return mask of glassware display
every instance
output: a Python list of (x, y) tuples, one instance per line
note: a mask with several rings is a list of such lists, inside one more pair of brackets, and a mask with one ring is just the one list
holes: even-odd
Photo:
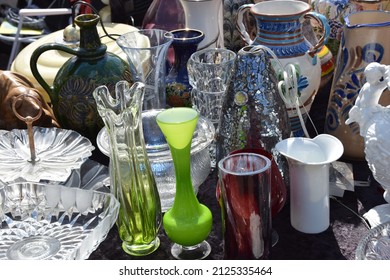
[[(142, 121), (146, 148), (151, 166), (157, 185), (161, 202), (162, 211), (165, 212), (172, 207), (175, 195), (175, 189), (176, 179), (174, 166), (170, 150), (165, 138), (157, 124), (156, 117), (163, 109), (157, 110), (148, 110), (142, 112)], [(194, 133), (191, 145), (191, 177), (195, 195), (198, 191), (198, 187), (207, 179), (211, 169), (209, 147), (214, 138), (215, 132), (213, 124), (207, 119), (200, 116)], [(104, 127), (98, 135), (97, 143), (98, 147), (102, 153), (110, 157), (109, 136), (106, 129)]]
[(225, 259), (269, 259), (271, 247), (271, 232), (272, 224), (270, 199), (271, 195), (271, 162), (268, 158), (258, 154), (250, 153), (238, 153), (229, 155), (218, 162), (219, 178), (219, 183), (221, 190), (221, 203)]
[(369, 230), (363, 237), (360, 241), (357, 247), (356, 252), (355, 258), (358, 260), (390, 260), (390, 222), (386, 222), (375, 227)]
[(7, 182), (12, 182), (18, 179), (37, 182), (41, 180), (46, 180), (60, 182), (66, 181), (74, 169), (79, 169), (86, 159), (92, 155), (92, 151), (95, 149), (90, 140), (76, 132), (71, 130), (56, 128), (33, 127), (33, 135), (36, 159), (33, 163), (31, 160), (31, 155), (29, 147), (29, 141), (28, 130), (24, 129), (16, 129), (4, 132), (0, 134), (0, 180)]
[(203, 204), (199, 203), (193, 189), (190, 170), (190, 149), (193, 135), (199, 116), (199, 115), (193, 108), (178, 107), (165, 110), (158, 114), (156, 119), (158, 124), (166, 139), (171, 151), (175, 169), (176, 181), (176, 192), (173, 207), (166, 212), (163, 218), (163, 225), (168, 238), (174, 242), (171, 251), (172, 255), (178, 259), (202, 259), (208, 256), (211, 250), (211, 247), (206, 240), (211, 230), (212, 224), (212, 212)]
[(138, 81), (130, 87), (129, 82), (121, 81), (116, 84), (115, 99), (111, 94), (106, 86), (97, 87), (93, 94), (97, 104), (98, 111), (104, 122), (110, 139), (110, 165), (111, 191), (120, 202), (120, 207), (117, 225), (120, 237), (123, 242), (122, 247), (125, 252), (131, 255), (140, 256), (149, 254), (156, 250), (160, 243), (157, 235), (161, 224), (161, 208), (159, 194), (146, 151), (143, 133), (141, 116), (144, 92), (144, 85)]
[(119, 203), (112, 194), (95, 191), (48, 184), (25, 182), (19, 182), (0, 187), (0, 203), (4, 212), (0, 214), (0, 260), (22, 259), (27, 260), (50, 259), (54, 260), (71, 259), (87, 259), (105, 238), (117, 219), (119, 208)]
[(130, 66), (130, 71), (134, 81), (138, 81), (145, 84), (145, 95), (142, 110), (161, 109), (166, 108), (166, 85), (165, 81), (166, 75), (166, 65), (167, 51), (173, 40), (173, 34), (167, 31), (159, 29), (142, 29), (121, 35), (116, 42), (126, 55)]
[(191, 90), (192, 88), (189, 82), (187, 63), (191, 55), (196, 51), (199, 44), (204, 38), (204, 35), (202, 31), (193, 29), (180, 29), (171, 31), (174, 37), (172, 44), (175, 56), (173, 64), (166, 78), (166, 97), (168, 106), (175, 107), (192, 107), (191, 96)]

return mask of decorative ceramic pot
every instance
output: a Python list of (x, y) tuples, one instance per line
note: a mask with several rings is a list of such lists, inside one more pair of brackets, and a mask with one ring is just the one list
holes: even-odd
[(329, 38), (326, 44), (329, 49), (336, 58), (339, 48), (340, 41), (341, 39), (343, 26), (345, 23), (344, 17), (358, 10), (358, 8), (353, 1), (343, 0), (312, 0), (311, 3), (313, 10), (318, 13), (323, 14), (327, 19), (330, 27), (330, 31)]
[[(345, 145), (344, 154), (345, 158), (357, 160), (365, 160), (363, 139), (359, 133), (359, 126), (355, 123), (347, 125), (345, 122), (348, 118), (350, 109), (354, 104), (357, 97), (365, 81), (364, 70), (367, 65), (372, 62), (376, 62), (386, 64), (390, 64), (390, 47), (388, 38), (390, 37), (390, 12), (386, 11), (362, 11), (354, 13), (345, 18), (346, 23), (343, 29), (342, 38), (328, 104), (324, 131), (338, 138)], [(383, 105), (390, 105), (390, 99), (385, 94), (379, 103)]]
[[(103, 126), (103, 122), (97, 111), (96, 104), (92, 94), (95, 88), (100, 85), (106, 85), (112, 90), (114, 90), (116, 82), (123, 80), (132, 81), (132, 77), (127, 63), (118, 56), (106, 51), (106, 45), (102, 44), (96, 27), (100, 19), (98, 15), (90, 14), (76, 16), (75, 22), (80, 28), (80, 44), (78, 48), (73, 49), (61, 44), (54, 43), (50, 43), (39, 46), (32, 54), (30, 64), (32, 74), (47, 92), (50, 97), (54, 113), (58, 120), (62, 128), (71, 129), (76, 131), (89, 139), (92, 143), (96, 143), (96, 138), (100, 130)], [(65, 52), (73, 55), (58, 71), (51, 88), (40, 74), (37, 65), (38, 58), (45, 52), (51, 50), (56, 50)]]
[[(288, 105), (287, 108), (290, 118), (291, 126), (294, 136), (303, 136), (304, 132), (298, 112), (298, 109), (305, 120), (319, 88), (321, 79), (321, 62), (317, 54), (324, 45), (329, 35), (329, 26), (326, 19), (323, 15), (312, 12), (309, 4), (301, 1), (268, 1), (255, 4), (249, 4), (241, 6), (238, 12), (237, 21), (237, 26), (242, 37), (248, 44), (267, 46), (274, 52), (283, 65), (291, 64), (295, 66), (298, 83), (298, 87), (299, 109)], [(309, 42), (304, 36), (303, 31), (303, 21), (307, 19), (313, 19), (319, 23), (323, 31), (323, 33), (317, 44), (313, 46)], [(257, 26), (257, 37), (252, 41), (243, 22), (244, 13), (248, 10), (256, 18)], [(279, 79), (283, 79), (282, 74)]]

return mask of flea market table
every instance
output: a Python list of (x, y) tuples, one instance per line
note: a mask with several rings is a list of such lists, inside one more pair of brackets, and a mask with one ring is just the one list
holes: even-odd
[[(383, 190), (373, 178), (366, 162), (365, 161), (355, 162), (348, 161), (353, 167), (354, 181), (365, 181), (369, 182), (368, 186), (355, 186), (354, 191), (345, 191), (343, 197), (331, 197), (330, 202), (330, 227), (325, 231), (318, 234), (305, 234), (294, 229), (290, 223), (289, 196), (283, 210), (273, 219), (272, 223), (279, 236), (279, 242), (272, 248), (270, 259), (275, 260), (332, 260), (355, 259), (355, 252), (360, 239), (369, 231), (369, 226), (362, 215), (375, 206), (386, 203), (383, 197)], [(170, 253), (170, 248), (172, 244), (161, 227), (159, 235), (161, 243), (159, 248), (150, 255), (142, 257), (136, 257), (126, 254), (121, 247), (121, 241), (115, 225), (110, 231), (107, 237), (90, 256), (89, 259), (96, 260), (127, 260), (131, 259), (140, 260), (162, 260), (173, 259)], [(217, 170), (213, 170), (207, 179), (199, 188), (198, 199), (210, 208), (213, 214), (213, 225), (212, 230), (207, 240), (213, 249), (207, 259), (220, 260), (224, 258), (223, 249), (222, 226), (220, 209), (216, 199), (215, 193), (218, 175)], [(318, 131), (322, 132), (327, 102), (330, 83), (316, 97), (311, 110), (311, 115)], [(107, 164), (108, 159), (100, 156), (100, 160)], [(309, 131), (314, 130), (308, 126)]]

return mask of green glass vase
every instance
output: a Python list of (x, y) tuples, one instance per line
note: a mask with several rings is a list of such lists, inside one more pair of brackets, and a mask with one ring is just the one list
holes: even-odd
[(205, 240), (211, 231), (212, 223), (212, 215), (209, 209), (198, 201), (193, 189), (190, 170), (190, 152), (192, 137), (199, 117), (198, 113), (194, 109), (185, 107), (177, 107), (162, 111), (157, 116), (156, 120), (165, 137), (170, 148), (175, 169), (176, 183), (176, 192), (173, 207), (166, 212), (163, 218), (163, 225), (168, 238), (176, 243), (172, 247), (171, 252), (174, 257), (178, 259), (202, 259), (208, 256), (211, 250), (210, 246)]
[(115, 92), (116, 98), (114, 99), (106, 86), (100, 86), (93, 93), (97, 106), (98, 111), (104, 122), (109, 136), (110, 150), (110, 167), (111, 191), (120, 203), (120, 207), (117, 224), (123, 250), (130, 255), (141, 256), (150, 254), (158, 248), (160, 243), (157, 235), (161, 224), (161, 208), (159, 195), (146, 150), (143, 133), (141, 116), (144, 91), (144, 84), (137, 82), (131, 87), (126, 81), (117, 82)]

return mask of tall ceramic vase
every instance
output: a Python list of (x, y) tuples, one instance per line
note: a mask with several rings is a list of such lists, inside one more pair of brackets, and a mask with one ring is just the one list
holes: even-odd
[(224, 48), (223, 23), (223, 0), (180, 0), (184, 10), (186, 22), (186, 28), (197, 29), (202, 31), (205, 35), (204, 40), (200, 43), (198, 47), (199, 49), (212, 48)]
[[(360, 160), (365, 161), (364, 148), (364, 142), (362, 137), (359, 133), (359, 127), (357, 123), (353, 123), (348, 125), (344, 123), (348, 118), (350, 110), (354, 104), (357, 97), (365, 81), (364, 70), (369, 63), (374, 62), (390, 65), (390, 46), (389, 42), (390, 34), (390, 12), (386, 11), (373, 11), (363, 11), (354, 13), (345, 18), (346, 23), (344, 25), (342, 38), (337, 60), (335, 72), (328, 103), (325, 126), (325, 132), (338, 138), (344, 144), (345, 148), (343, 157), (347, 159)], [(380, 100), (380, 104), (385, 106), (390, 104), (390, 98), (385, 95)]]
[[(298, 83), (298, 87), (296, 95), (299, 101), (299, 105), (293, 106), (286, 104), (290, 119), (292, 132), (294, 136), (303, 136), (304, 132), (298, 111), (299, 110), (304, 120), (306, 119), (321, 82), (321, 62), (317, 54), (326, 41), (329, 35), (329, 26), (326, 19), (323, 15), (312, 12), (310, 5), (302, 1), (290, 1), (281, 0), (279, 1), (272, 1), (260, 2), (256, 4), (249, 4), (241, 6), (238, 12), (237, 21), (237, 27), (243, 39), (250, 45), (263, 45), (269, 47), (276, 55), (283, 65), (291, 64), (295, 66)], [(313, 46), (309, 42), (304, 36), (303, 31), (303, 21), (307, 19), (313, 19), (318, 22), (320, 27), (323, 31), (317, 44)], [(257, 36), (252, 40), (247, 28), (243, 22), (243, 17), (248, 10), (256, 18), (257, 26)], [(279, 80), (283, 79), (282, 73), (277, 73), (280, 74)]]
[(139, 256), (150, 254), (157, 249), (160, 243), (157, 234), (161, 224), (161, 208), (159, 195), (146, 150), (143, 133), (141, 116), (144, 87), (142, 83), (136, 82), (132, 87), (125, 81), (116, 83), (115, 100), (111, 95), (107, 87), (103, 86), (96, 88), (93, 94), (97, 104), (98, 111), (104, 122), (109, 135), (110, 151), (110, 165), (111, 191), (120, 202), (120, 207), (117, 225), (120, 237), (123, 242), (122, 247), (125, 252), (132, 255)]
[(276, 145), (276, 149), (288, 159), (290, 178), (290, 215), (291, 225), (299, 231), (306, 233), (319, 233), (324, 231), (328, 228), (330, 223), (329, 192), (329, 164), (340, 158), (343, 152), (343, 145), (338, 139), (330, 135), (325, 134), (321, 134), (312, 139), (297, 137), (288, 138), (283, 140)]

